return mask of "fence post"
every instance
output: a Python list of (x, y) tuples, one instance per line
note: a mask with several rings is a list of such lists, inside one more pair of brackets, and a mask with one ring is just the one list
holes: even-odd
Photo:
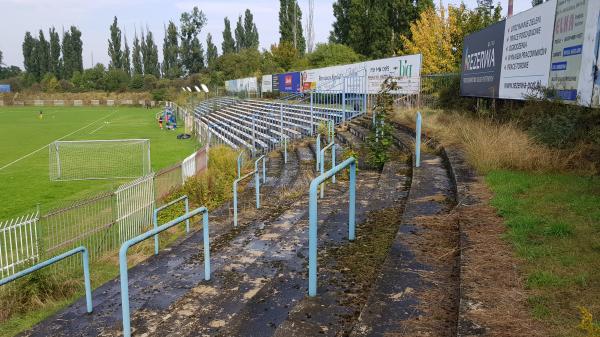
[(342, 102), (342, 111), (343, 117), (342, 121), (345, 122), (346, 120), (346, 91), (347, 87), (346, 82), (346, 78), (343, 78), (343, 83)]
[(287, 150), (288, 140), (286, 136), (284, 139), (284, 163), (287, 164), (288, 159), (288, 155)]
[(321, 133), (317, 134), (316, 145), (316, 154), (315, 152), (316, 158), (316, 171), (319, 171), (320, 165), (319, 166), (320, 160), (320, 134)]
[(283, 105), (284, 104), (280, 103), (280, 131), (282, 139), (284, 137), (283, 126)]
[(420, 167), (420, 157), (421, 137), (421, 131), (422, 117), (420, 112), (417, 112), (416, 129), (416, 133), (415, 138), (416, 136), (415, 143), (415, 167)]
[(314, 127), (313, 112), (313, 93), (311, 90), (310, 97), (310, 135), (312, 138), (313, 134)]

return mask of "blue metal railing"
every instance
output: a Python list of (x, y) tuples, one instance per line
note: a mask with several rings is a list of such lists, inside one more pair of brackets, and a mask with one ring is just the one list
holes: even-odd
[[(186, 215), (189, 211), (189, 199), (187, 195), (184, 195), (166, 204), (154, 209), (153, 216), (153, 221), (154, 229), (158, 228), (158, 213), (162, 210), (167, 208), (181, 201), (184, 201)], [(155, 255), (157, 255), (159, 250), (159, 238), (158, 233), (154, 236), (155, 246)], [(189, 233), (190, 231), (190, 222), (189, 217), (186, 221), (186, 232)]]
[(129, 248), (149, 238), (174, 226), (199, 214), (203, 214), (203, 235), (205, 280), (210, 280), (210, 252), (208, 211), (206, 207), (200, 207), (173, 220), (136, 237), (124, 242), (120, 249), (119, 254), (120, 278), (122, 306), (123, 332), (124, 337), (131, 337), (131, 331), (130, 313), (129, 298), (128, 271), (127, 264), (127, 252)]
[[(335, 143), (333, 140), (331, 143), (326, 146), (322, 149), (321, 150), (319, 154), (320, 162), (320, 174), (323, 175), (325, 170), (325, 154), (327, 149), (331, 148), (331, 153), (332, 155), (331, 160), (331, 164), (332, 170), (336, 165), (336, 148)], [(324, 196), (324, 191), (325, 183), (324, 181), (321, 185), (320, 193), (320, 197), (323, 198)], [(336, 178), (335, 173), (332, 178), (332, 182), (334, 183), (336, 182)]]
[(316, 296), (317, 290), (317, 231), (318, 217), (317, 208), (318, 204), (317, 193), (318, 186), (326, 180), (335, 175), (336, 173), (349, 166), (350, 170), (349, 199), (349, 240), (352, 241), (355, 239), (355, 214), (356, 192), (356, 159), (351, 157), (325, 173), (312, 180), (309, 193), (309, 291), (309, 296), (312, 297)]
[(241, 150), (237, 158), (237, 172), (238, 180), (241, 176), (241, 169), (243, 165), (244, 157), (244, 152), (242, 151)]
[(421, 131), (422, 117), (420, 112), (417, 112), (416, 126), (415, 143), (415, 167), (420, 167), (420, 157), (421, 137)]
[(321, 141), (321, 137), (320, 133), (318, 133), (316, 139), (316, 154), (315, 152), (316, 160), (316, 171), (318, 172), (320, 168), (320, 150), (321, 144), (320, 146)]
[(4, 285), (27, 275), (65, 259), (71, 256), (81, 253), (83, 258), (82, 260), (86, 298), (87, 312), (90, 313), (93, 311), (92, 300), (92, 295), (89, 266), (89, 255), (88, 250), (83, 246), (79, 247), (58, 255), (24, 270), (18, 272), (4, 279), (0, 280), (0, 286)]
[[(234, 179), (232, 190), (233, 188), (233, 203), (234, 223), (234, 227), (237, 227), (238, 212), (237, 187), (238, 183), (241, 181), (254, 174), (256, 177), (259, 173), (255, 170), (235, 180)], [(260, 195), (259, 192), (259, 183), (257, 183), (256, 185), (255, 183), (256, 195), (258, 199)], [(256, 179), (255, 177), (255, 181), (257, 181)]]

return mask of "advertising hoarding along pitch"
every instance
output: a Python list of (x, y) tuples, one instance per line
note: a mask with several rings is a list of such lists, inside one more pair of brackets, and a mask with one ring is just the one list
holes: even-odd
[(356, 92), (363, 91), (366, 85), (368, 93), (374, 94), (379, 92), (384, 81), (389, 77), (393, 78), (397, 82), (399, 89), (394, 93), (407, 94), (418, 94), (420, 89), (421, 54), (410, 55), (337, 66), (306, 70), (302, 72), (303, 90), (336, 91), (344, 90), (342, 78), (355, 77), (359, 78), (366, 76), (366, 84), (347, 80), (346, 84), (353, 84), (354, 88), (345, 88), (346, 92)]
[(480, 31), (467, 36), (464, 41), (461, 78), (461, 96), (489, 97), (494, 98), (499, 96), (499, 86), (502, 67), (502, 56), (505, 26), (506, 22), (501, 21)]
[(273, 91), (272, 84), (272, 80), (273, 76), (271, 75), (263, 75), (261, 83), (261, 92), (271, 92)]
[(550, 0), (531, 9), (506, 19), (504, 38), (504, 45), (501, 74), (500, 78), (499, 97), (509, 99), (522, 99), (537, 94), (536, 88), (548, 86), (548, 70), (550, 66), (552, 36), (553, 36), (556, 0)]
[(279, 84), (278, 82), (280, 92), (291, 93), (297, 93), (301, 92), (301, 74), (298, 72), (292, 72), (278, 75), (279, 79)]
[(10, 93), (11, 91), (11, 86), (6, 84), (0, 84), (0, 93)]

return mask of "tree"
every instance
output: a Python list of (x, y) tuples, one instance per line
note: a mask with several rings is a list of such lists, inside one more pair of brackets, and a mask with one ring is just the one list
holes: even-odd
[(49, 53), (50, 57), (49, 62), (49, 71), (58, 79), (62, 78), (62, 65), (61, 52), (60, 37), (53, 26), (49, 31), (50, 45), (49, 43), (50, 48)]
[(130, 49), (128, 43), (126, 35), (124, 38), (124, 48), (122, 58), (122, 68), (127, 75), (128, 76), (132, 75), (131, 74), (131, 64)]
[(0, 66), (4, 65), (3, 60), (3, 55), (1, 49), (0, 51)]
[(202, 29), (206, 24), (206, 15), (195, 6), (190, 13), (183, 12), (180, 19), (181, 46), (180, 48), (182, 64), (184, 69), (187, 74), (195, 73), (204, 68), (204, 51), (198, 37)]
[(231, 53), (235, 52), (235, 41), (232, 36), (231, 27), (229, 19), (226, 16), (224, 19), (224, 26), (222, 48), (222, 53), (224, 54)]
[(87, 69), (83, 72), (81, 88), (85, 90), (104, 90), (105, 88), (104, 75), (106, 70), (103, 64), (99, 63), (92, 68)]
[(112, 68), (103, 74), (104, 84), (104, 89), (108, 91), (122, 91), (126, 90), (130, 80), (128, 74), (124, 70), (116, 68)]
[[(136, 30), (134, 37), (132, 54), (133, 74), (138, 74), (143, 75), (144, 71), (143, 66), (142, 53), (140, 41), (137, 35), (137, 31)], [(143, 34), (142, 32), (142, 40), (144, 39)]]
[(299, 57), (299, 53), (293, 46), (290, 42), (285, 41), (277, 45), (271, 45), (271, 52), (275, 61), (277, 65), (285, 71), (289, 70)]
[(234, 49), (238, 52), (246, 48), (245, 41), (245, 39), (246, 41), (244, 28), (242, 22), (242, 16), (240, 15), (237, 22), (235, 30), (235, 42), (236, 48)]
[(423, 58), (422, 72), (426, 74), (453, 72), (457, 70), (457, 62), (452, 44), (450, 20), (447, 18), (445, 9), (442, 6), (438, 12), (433, 8), (429, 8), (422, 12), (420, 18), (411, 25), (411, 39), (403, 37), (406, 52), (412, 54), (422, 53)]
[(283, 42), (288, 42), (302, 55), (304, 54), (306, 47), (306, 42), (303, 35), (302, 22), (302, 13), (300, 8), (297, 3), (297, 0), (280, 0), (280, 6), (279, 17), (280, 25), (279, 29), (280, 33), (280, 44)]
[(31, 75), (37, 80), (39, 75), (39, 66), (37, 61), (36, 48), (38, 42), (31, 34), (30, 32), (26, 32), (22, 46), (23, 55), (24, 59), (24, 65), (25, 71)]
[(349, 44), (349, 36), (351, 24), (350, 25), (349, 13), (351, 5), (352, 0), (339, 0), (333, 3), (333, 12), (336, 19), (333, 24), (333, 29), (330, 33), (330, 37), (329, 38), (330, 42), (342, 44)]
[(318, 68), (336, 65), (354, 63), (360, 61), (360, 56), (349, 47), (345, 45), (333, 43), (325, 44), (321, 43), (316, 45), (315, 51), (307, 55), (309, 65), (312, 67)]
[(410, 24), (415, 21), (424, 10), (434, 7), (433, 0), (339, 0), (332, 5), (335, 18), (329, 41), (348, 45), (358, 53), (372, 58), (376, 58), (394, 55), (404, 51), (402, 35), (410, 39)]
[(63, 78), (71, 78), (76, 70), (77, 71), (83, 74), (83, 62), (82, 58), (83, 44), (81, 38), (81, 33), (76, 26), (71, 26), (69, 30), (65, 31), (63, 35), (63, 43), (62, 47), (63, 57)]
[(110, 38), (108, 41), (108, 54), (110, 58), (109, 69), (123, 69), (122, 63), (123, 59), (121, 47), (121, 31), (118, 25), (118, 21), (116, 15), (110, 28)]
[(42, 77), (48, 73), (50, 69), (49, 67), (50, 57), (50, 45), (44, 36), (44, 32), (40, 29), (39, 33), (39, 37), (37, 42), (36, 51), (37, 62), (39, 67), (39, 74), (38, 79)]
[(160, 75), (160, 70), (158, 58), (158, 49), (153, 39), (153, 34), (147, 27), (146, 36), (144, 40), (144, 35), (142, 35), (142, 40), (141, 51), (144, 69), (144, 74), (147, 75), (151, 74), (158, 78)]
[(217, 47), (212, 41), (212, 36), (209, 32), (207, 35), (207, 64), (208, 68), (213, 69), (215, 65), (218, 58), (218, 51)]
[(253, 20), (253, 15), (249, 9), (246, 9), (244, 16), (244, 47), (247, 48), (258, 49), (259, 45), (259, 37), (256, 25)]
[(178, 33), (176, 25), (170, 20), (167, 28), (165, 28), (165, 35), (163, 43), (163, 75), (167, 78), (172, 79), (177, 78), (181, 76), (181, 70), (179, 56), (179, 50)]

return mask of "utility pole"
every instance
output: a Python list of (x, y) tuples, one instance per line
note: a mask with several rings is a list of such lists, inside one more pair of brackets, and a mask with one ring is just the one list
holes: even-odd
[(297, 2), (296, 0), (292, 0), (293, 6), (293, 34), (294, 44), (294, 48), (297, 49), (297, 6)]
[(313, 23), (314, 17), (314, 0), (308, 0), (309, 4), (309, 9), (308, 14), (306, 31), (307, 35), (307, 49), (308, 53), (312, 53), (314, 46), (314, 27)]

